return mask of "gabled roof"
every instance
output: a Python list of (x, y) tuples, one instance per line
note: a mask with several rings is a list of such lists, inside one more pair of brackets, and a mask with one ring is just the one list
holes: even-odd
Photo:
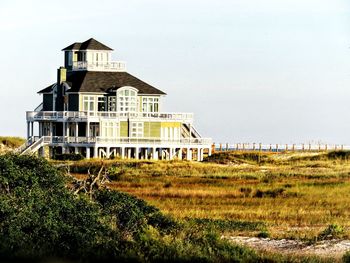
[(108, 50), (112, 51), (114, 49), (112, 49), (98, 41), (92, 38), (91, 38), (83, 42), (76, 42), (70, 45), (63, 49), (62, 50), (62, 51), (71, 50)]
[(38, 92), (39, 94), (42, 93), (51, 93), (52, 91), (53, 86), (57, 83), (54, 83), (49, 86)]
[[(71, 88), (71, 89), (66, 92), (90, 92), (103, 93), (112, 91), (125, 86), (130, 86), (135, 88), (139, 90), (138, 94), (161, 95), (165, 95), (166, 93), (148, 84), (126, 72), (109, 72), (87, 71), (74, 71), (67, 75), (67, 82)], [(53, 88), (50, 86), (38, 92), (39, 93), (46, 93), (48, 88)]]

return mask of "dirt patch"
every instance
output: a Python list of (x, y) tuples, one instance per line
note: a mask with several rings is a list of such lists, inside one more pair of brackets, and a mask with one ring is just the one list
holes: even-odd
[(250, 237), (232, 236), (228, 237), (223, 235), (223, 238), (226, 238), (235, 243), (248, 246), (254, 249), (259, 250), (276, 252), (286, 254), (311, 255), (315, 255), (323, 257), (339, 258), (343, 256), (344, 253), (350, 250), (350, 240), (328, 240), (320, 241), (314, 244), (309, 244), (301, 241), (284, 239), (278, 240), (267, 238)]

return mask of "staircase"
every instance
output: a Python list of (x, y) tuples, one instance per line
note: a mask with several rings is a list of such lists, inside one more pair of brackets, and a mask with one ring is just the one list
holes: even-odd
[(181, 129), (181, 134), (183, 138), (201, 138), (201, 136), (198, 131), (197, 131), (193, 125), (191, 125), (183, 123)]
[(32, 139), (27, 142), (18, 148), (17, 148), (15, 152), (21, 154), (19, 155), (30, 154), (34, 152), (35, 152), (45, 145), (45, 137), (42, 137), (37, 140), (34, 139), (33, 141), (35, 142), (31, 143)]

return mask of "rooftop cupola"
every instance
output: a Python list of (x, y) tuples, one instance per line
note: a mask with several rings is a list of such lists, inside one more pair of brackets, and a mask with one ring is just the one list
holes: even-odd
[(111, 54), (113, 49), (92, 38), (91, 38), (83, 42), (76, 42), (70, 45), (63, 49), (64, 53), (64, 63), (65, 67), (70, 71), (126, 71), (125, 63), (120, 61), (111, 61)]

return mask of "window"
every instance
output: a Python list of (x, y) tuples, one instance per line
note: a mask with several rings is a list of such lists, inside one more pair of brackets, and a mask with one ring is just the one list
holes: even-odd
[(108, 99), (108, 111), (113, 111), (114, 113), (117, 109), (116, 108), (116, 97), (114, 96), (109, 96)]
[(92, 111), (96, 110), (94, 108), (95, 100), (95, 96), (83, 96), (83, 111)]
[(119, 123), (113, 122), (102, 122), (102, 137), (109, 138), (114, 138), (118, 137), (118, 133)]
[(106, 101), (105, 99), (107, 98), (103, 97), (98, 97), (98, 111), (106, 111)]
[(159, 98), (155, 97), (143, 97), (142, 100), (142, 111), (145, 112), (158, 112), (159, 110)]
[(144, 123), (142, 122), (131, 122), (130, 125), (130, 137), (135, 138), (142, 138), (144, 133)]
[(135, 88), (129, 87), (124, 87), (117, 90), (117, 111), (120, 112), (136, 112), (137, 110), (137, 91)]

